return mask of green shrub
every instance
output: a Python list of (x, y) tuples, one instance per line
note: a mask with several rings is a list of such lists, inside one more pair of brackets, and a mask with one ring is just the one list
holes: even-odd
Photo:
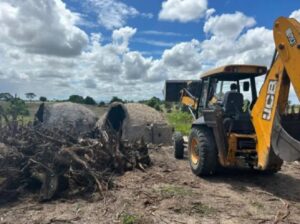
[(39, 99), (40, 101), (45, 102), (47, 101), (47, 98), (43, 96), (42, 95)]
[(111, 103), (117, 102), (124, 103), (124, 101), (116, 96), (113, 96), (110, 102)]
[(122, 224), (133, 224), (137, 223), (138, 219), (139, 218), (135, 215), (127, 213), (123, 213), (122, 218)]
[(68, 100), (69, 101), (75, 103), (79, 103), (83, 104), (84, 102), (84, 98), (82, 96), (76, 95), (71, 95)]
[(88, 96), (84, 99), (84, 104), (91, 105), (96, 105), (97, 103), (96, 102), (92, 97)]
[(10, 102), (9, 107), (7, 109), (7, 113), (17, 118), (19, 116), (29, 116), (29, 112), (28, 107), (25, 102), (25, 101), (19, 98), (13, 98)]
[(188, 135), (190, 131), (193, 118), (191, 114), (186, 112), (176, 111), (172, 111), (174, 112), (169, 113), (166, 115), (171, 126), (172, 125), (175, 129), (175, 130), (180, 132), (184, 135)]
[(12, 121), (16, 121), (21, 117), (25, 116), (29, 116), (30, 113), (29, 112), (28, 107), (24, 100), (16, 97), (11, 99), (7, 102), (7, 105), (1, 105), (0, 108), (0, 118), (2, 118), (2, 117), (6, 119), (6, 122)]
[(100, 101), (98, 105), (100, 107), (102, 107), (106, 105), (104, 101)]

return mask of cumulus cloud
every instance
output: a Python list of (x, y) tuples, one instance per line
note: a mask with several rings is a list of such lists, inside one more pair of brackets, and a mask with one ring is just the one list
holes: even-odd
[(68, 10), (63, 2), (59, 0), (29, 0), (25, 1), (11, 0), (10, 1), (4, 0), (0, 4), (0, 27), (1, 31), (0, 35), (1, 43), (5, 43), (10, 45), (17, 46), (23, 49), (27, 52), (48, 55), (52, 55), (66, 57), (79, 55), (86, 46), (88, 42), (88, 38), (87, 34), (76, 26), (76, 22), (80, 19), (78, 15)]
[(118, 46), (123, 50), (126, 50), (128, 45), (129, 40), (137, 31), (137, 29), (135, 28), (127, 27), (123, 27), (117, 30), (114, 30), (112, 34), (113, 43)]
[(273, 42), (272, 31), (263, 27), (250, 28), (256, 23), (254, 18), (245, 16), (242, 12), (237, 12), (233, 14), (224, 14), (211, 17), (207, 20), (204, 26), (204, 32), (205, 32), (211, 35), (209, 39), (203, 41), (201, 45), (201, 56), (204, 60), (206, 64), (210, 64), (215, 66), (233, 63), (246, 63), (267, 65), (271, 59), (274, 47)]
[(211, 33), (215, 35), (219, 35), (219, 36), (223, 35), (230, 38), (234, 38), (238, 36), (243, 30), (243, 29), (248, 28), (252, 26), (256, 23), (254, 18), (245, 16), (242, 12), (237, 12), (233, 14), (225, 14), (213, 16), (209, 17), (209, 18), (205, 23), (204, 28), (204, 32), (207, 33)]
[(238, 46), (237, 46), (240, 51), (248, 51), (250, 50), (262, 48), (263, 49), (267, 47), (268, 46), (272, 46), (274, 41), (273, 40), (273, 31), (265, 28), (266, 27), (257, 27), (249, 30), (239, 38), (238, 42)]
[(113, 44), (104, 45), (104, 46), (99, 43), (95, 44), (95, 42), (91, 50), (91, 51), (84, 53), (79, 63), (83, 65), (89, 73), (91, 75), (92, 75), (100, 81), (111, 81), (117, 78), (120, 73), (122, 72), (121, 68), (122, 64), (121, 57), (120, 57), (123, 52), (123, 49), (121, 50)]
[(298, 10), (296, 10), (291, 13), (290, 17), (293, 18), (294, 18), (300, 22), (300, 9)]
[(154, 16), (150, 13), (141, 13), (136, 9), (133, 7), (129, 6), (122, 2), (118, 0), (87, 0), (88, 5), (88, 9), (89, 8), (97, 14), (98, 21), (98, 25), (99, 24), (110, 30), (112, 30), (124, 26), (129, 18), (133, 18), (139, 15), (150, 19)]
[[(89, 39), (90, 45), (86, 46), (88, 41), (85, 33), (75, 26), (79, 19), (78, 15), (68, 10), (60, 0), (38, 1), (29, 0), (27, 1), (3, 1), (0, 5), (0, 21), (1, 31), (0, 59), (1, 82), (19, 93), (29, 91), (34, 87), (34, 91), (38, 94), (59, 98), (65, 97), (74, 92), (83, 95), (92, 95), (97, 96), (99, 92), (105, 94), (107, 98), (111, 95), (131, 94), (133, 85), (135, 92), (142, 87), (144, 81), (148, 82), (149, 91), (144, 91), (145, 95), (159, 92), (160, 86), (151, 83), (160, 81), (167, 76), (167, 67), (162, 60), (155, 60), (143, 57), (139, 52), (131, 52), (129, 48), (129, 42), (137, 30), (130, 27), (123, 27), (112, 32), (112, 42), (104, 45), (101, 34), (91, 34)], [(76, 48), (71, 39), (77, 35), (79, 41), (81, 36), (85, 38), (85, 43), (77, 52), (68, 50)], [(60, 57), (70, 55), (75, 52), (78, 57)], [(30, 21), (30, 26), (25, 24), (25, 21)], [(48, 15), (45, 10), (52, 12)], [(44, 88), (46, 83), (49, 88)], [(85, 46), (86, 50), (81, 52)]]
[(211, 8), (207, 10), (206, 13), (206, 19), (207, 19), (217, 11), (213, 8)]
[(123, 62), (125, 78), (129, 80), (134, 80), (138, 79), (145, 78), (148, 72), (148, 70), (151, 66), (152, 65), (152, 61), (153, 60), (144, 58), (139, 52), (133, 51), (135, 52), (129, 52), (125, 54), (123, 58)]
[[(32, 91), (39, 95), (44, 95), (50, 98), (65, 98), (74, 93), (84, 96), (88, 95), (100, 100), (107, 100), (115, 95), (129, 99), (139, 99), (154, 96), (162, 96), (163, 81), (167, 79), (196, 79), (200, 73), (209, 68), (230, 63), (255, 63), (268, 65), (271, 59), (274, 47), (273, 42), (272, 31), (264, 27), (254, 27), (256, 20), (239, 12), (219, 15), (212, 11), (208, 14), (203, 28), (206, 34), (206, 39), (202, 40), (193, 39), (189, 41), (167, 45), (168, 49), (163, 50), (160, 57), (147, 57), (140, 52), (130, 49), (130, 42), (135, 40), (136, 29), (128, 26), (112, 29), (110, 41), (100, 33), (90, 34), (81, 49), (72, 57), (56, 53), (28, 50), (34, 49), (32, 39), (27, 37), (44, 32), (50, 34), (48, 30), (60, 32), (50, 37), (70, 46), (74, 46), (69, 38), (76, 34), (86, 36), (76, 25), (80, 17), (67, 9), (61, 0), (39, 0), (36, 5), (31, 4), (34, 0), (20, 1), (0, 1), (0, 12), (1, 39), (0, 48), (0, 88), (5, 91), (20, 93)], [(39, 18), (38, 12), (44, 13), (43, 7), (50, 6), (60, 10), (51, 12), (55, 15), (45, 15), (48, 19), (47, 24), (52, 24), (56, 27), (46, 26), (41, 26), (46, 20), (36, 20), (32, 18)], [(28, 17), (28, 21), (36, 21), (29, 27), (23, 27), (21, 32), (12, 30), (12, 26), (7, 26), (21, 21)], [(41, 9), (31, 10), (31, 14), (23, 12), (20, 16), (20, 10), (24, 5), (32, 7), (41, 7)], [(73, 33), (66, 35), (65, 30), (78, 30)], [(157, 32), (150, 31), (148, 35), (156, 35)], [(65, 45), (60, 43), (57, 48), (61, 47), (63, 50)], [(165, 35), (173, 36), (173, 32)], [(18, 21), (15, 17), (23, 18)]]
[(187, 22), (197, 20), (201, 18), (205, 17), (207, 8), (207, 0), (167, 0), (162, 3), (162, 8), (159, 14), (159, 19), (162, 20), (176, 21), (183, 22)]
[(200, 50), (200, 42), (197, 40), (193, 39), (192, 41), (188, 42), (184, 42), (176, 45), (172, 48), (164, 52), (162, 58), (164, 65), (175, 69), (178, 71), (195, 72), (199, 71), (201, 69), (201, 65)]
[(131, 37), (136, 33), (136, 29), (129, 27), (123, 27), (112, 32), (112, 42), (105, 45), (101, 44), (101, 34), (91, 34), (91, 42), (90, 51), (84, 52), (78, 63), (79, 64), (88, 71), (87, 75), (92, 76), (97, 79), (96, 82), (110, 82), (118, 80), (123, 73), (123, 69), (122, 65), (123, 63), (122, 59), (123, 55), (127, 53), (129, 49), (128, 45)]
[[(147, 84), (146, 85), (149, 90), (149, 87), (153, 88), (155, 93), (155, 88), (157, 89), (159, 85), (160, 86), (159, 89), (160, 91), (162, 87), (163, 86), (158, 84), (163, 82), (162, 81), (172, 77), (173, 76), (169, 76), (169, 71), (167, 67), (168, 66), (165, 66), (162, 60), (154, 60), (147, 74), (143, 79)], [(152, 87), (148, 84), (150, 83), (154, 83), (152, 86)], [(176, 74), (173, 75), (176, 77)]]

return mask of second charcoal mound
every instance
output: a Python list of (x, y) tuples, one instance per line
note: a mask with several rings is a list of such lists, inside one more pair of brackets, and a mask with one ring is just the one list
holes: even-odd
[(143, 104), (133, 103), (124, 104), (120, 103), (113, 103), (109, 108), (106, 114), (101, 117), (97, 123), (97, 127), (100, 129), (104, 129), (108, 126), (112, 126), (115, 131), (120, 134), (123, 140), (128, 140), (129, 142), (133, 142), (139, 139), (143, 139), (147, 143), (159, 144), (170, 145), (172, 141), (172, 128), (169, 126), (165, 117), (163, 114), (148, 106)]

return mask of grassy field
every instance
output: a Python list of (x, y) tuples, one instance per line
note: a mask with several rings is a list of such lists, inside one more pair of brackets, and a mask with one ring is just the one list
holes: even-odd
[(167, 113), (166, 115), (170, 125), (172, 125), (175, 129), (175, 130), (180, 132), (184, 135), (188, 135), (190, 131), (192, 122), (193, 120), (192, 115), (186, 112), (176, 111), (172, 111), (171, 113)]

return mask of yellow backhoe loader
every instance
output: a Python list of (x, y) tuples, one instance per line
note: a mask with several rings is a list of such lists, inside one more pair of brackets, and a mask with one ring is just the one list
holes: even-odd
[[(201, 75), (200, 80), (167, 80), (165, 88), (165, 101), (178, 101), (188, 106), (195, 119), (193, 123), (188, 142), (188, 156), (193, 173), (200, 176), (213, 174), (218, 166), (229, 167), (248, 167), (270, 173), (274, 173), (280, 170), (283, 161), (294, 161), (300, 159), (300, 113), (288, 113), (287, 109), (290, 89), (294, 88), (296, 97), (300, 100), (300, 25), (295, 19), (280, 17), (274, 23), (274, 37), (276, 48), (269, 71), (265, 66), (247, 65), (229, 65), (215, 69)], [(181, 136), (178, 134), (174, 136), (175, 158), (183, 158), (183, 141)], [(259, 94), (257, 94), (257, 86), (262, 83)]]

